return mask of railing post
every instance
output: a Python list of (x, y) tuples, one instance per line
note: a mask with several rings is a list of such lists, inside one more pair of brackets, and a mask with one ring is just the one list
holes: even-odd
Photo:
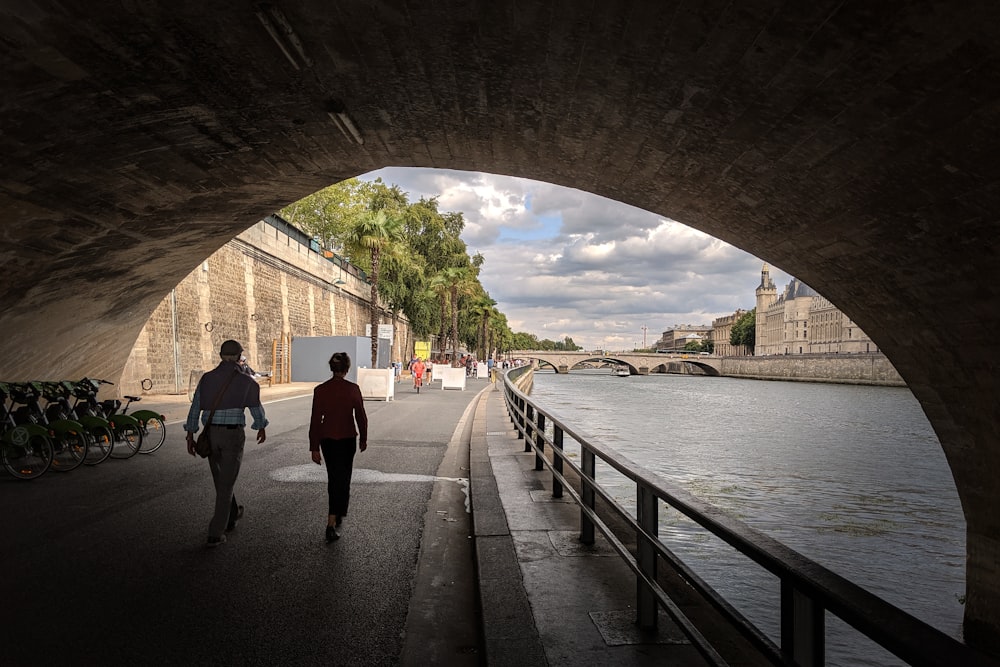
[(544, 441), (545, 423), (546, 419), (544, 414), (538, 411), (537, 416), (537, 425), (535, 442), (536, 444), (536, 451), (535, 470), (539, 471), (543, 470), (542, 452), (544, 451)]
[[(563, 432), (558, 423), (553, 422), (553, 464), (555, 471), (561, 476), (563, 472)], [(552, 498), (560, 498), (563, 496), (563, 488), (562, 484), (554, 475), (552, 485)]]
[(526, 415), (525, 432), (525, 446), (524, 451), (529, 452), (532, 450), (531, 445), (532, 436), (534, 432), (533, 425), (535, 418), (535, 410), (533, 406), (528, 403), (525, 408)]
[[(658, 514), (657, 497), (649, 487), (640, 482), (637, 486), (637, 521), (641, 529), (647, 534), (654, 537), (658, 536)], [(644, 629), (653, 629), (657, 626), (658, 603), (651, 589), (641, 580), (637, 578), (636, 600), (638, 625)], [(642, 533), (637, 530), (637, 563), (641, 572), (651, 580), (656, 582), (657, 572), (657, 559), (654, 547)]]
[[(596, 480), (596, 459), (595, 454), (581, 443), (582, 457), (582, 469), (585, 478), (581, 480), (582, 502), (585, 507), (594, 510), (595, 506), (595, 493), (593, 488), (586, 479)], [(595, 541), (594, 525), (582, 508), (581, 511), (581, 542), (590, 545)]]
[(791, 663), (805, 667), (822, 667), (825, 663), (825, 612), (822, 606), (815, 600), (796, 589), (792, 583), (786, 579), (781, 580), (781, 650)]
[(519, 440), (524, 437), (524, 398), (515, 398), (514, 401), (517, 405), (517, 422), (518, 426), (517, 433), (517, 439)]

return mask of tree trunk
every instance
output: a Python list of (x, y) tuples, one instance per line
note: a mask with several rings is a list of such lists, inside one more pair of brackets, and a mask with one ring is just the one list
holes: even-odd
[(451, 317), (452, 355), (453, 364), (458, 359), (457, 338), (458, 313), (457, 309), (458, 285), (451, 287)]
[(377, 288), (380, 254), (377, 248), (371, 250), (372, 271), (370, 293), (370, 310), (371, 332), (371, 368), (377, 368), (378, 332), (378, 317)]
[(447, 351), (448, 341), (446, 332), (448, 324), (447, 301), (448, 294), (442, 291), (440, 301), (440, 329), (438, 339), (438, 345), (439, 355), (443, 358)]
[(487, 335), (488, 323), (488, 316), (484, 315), (482, 322), (482, 354), (480, 358), (481, 360), (485, 360), (488, 356), (488, 339)]

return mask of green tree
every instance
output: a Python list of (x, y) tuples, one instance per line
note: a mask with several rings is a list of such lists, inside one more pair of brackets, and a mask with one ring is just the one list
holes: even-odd
[(539, 349), (539, 343), (537, 337), (533, 334), (525, 332), (512, 332), (511, 350), (535, 350)]
[(498, 312), (495, 307), (497, 302), (490, 297), (487, 293), (483, 292), (474, 299), (470, 307), (471, 313), (478, 318), (479, 322), (478, 335), (479, 359), (486, 359), (489, 355), (489, 325), (490, 319), (494, 314)]
[(568, 336), (566, 336), (563, 341), (563, 349), (567, 351), (576, 351), (582, 349), (580, 346), (576, 345), (572, 338)]
[(332, 249), (341, 247), (344, 236), (353, 223), (365, 210), (365, 204), (360, 195), (361, 183), (354, 177), (329, 186), (285, 207), (278, 212), (280, 216), (297, 228), (317, 239), (324, 248)]
[(378, 294), (382, 254), (393, 255), (402, 251), (397, 246), (402, 243), (402, 223), (399, 217), (389, 215), (383, 210), (369, 212), (359, 217), (348, 231), (345, 240), (345, 249), (353, 260), (368, 269), (370, 282), (370, 308), (372, 368), (376, 367), (377, 361), (379, 309)]
[(538, 341), (538, 349), (544, 351), (554, 351), (556, 348), (556, 343), (549, 339), (542, 339)]
[(756, 309), (754, 308), (741, 316), (732, 326), (730, 336), (730, 344), (737, 346), (744, 346), (752, 355), (755, 344), (756, 320)]
[(450, 286), (448, 279), (444, 271), (440, 270), (432, 276), (428, 282), (428, 291), (436, 301), (438, 306), (438, 346), (439, 351), (442, 355), (448, 349), (448, 310)]
[(497, 352), (497, 360), (504, 356), (504, 354), (512, 349), (513, 334), (510, 329), (505, 315), (500, 310), (496, 310), (491, 316), (489, 325), (491, 334), (492, 346)]
[(474, 283), (471, 275), (472, 269), (470, 263), (465, 266), (454, 266), (444, 269), (442, 273), (448, 285), (451, 315), (451, 331), (450, 335), (452, 346), (452, 360), (458, 360), (459, 318), (459, 297), (473, 293), (474, 286), (479, 283)]
[(369, 211), (386, 211), (387, 214), (400, 216), (409, 204), (407, 195), (396, 185), (386, 185), (380, 177), (374, 181), (368, 182), (360, 182), (357, 188), (358, 197)]

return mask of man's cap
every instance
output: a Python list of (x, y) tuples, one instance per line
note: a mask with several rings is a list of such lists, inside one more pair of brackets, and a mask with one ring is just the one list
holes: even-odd
[(243, 349), (239, 342), (232, 340), (227, 340), (221, 344), (220, 353), (219, 351), (220, 356), (240, 355), (242, 353)]

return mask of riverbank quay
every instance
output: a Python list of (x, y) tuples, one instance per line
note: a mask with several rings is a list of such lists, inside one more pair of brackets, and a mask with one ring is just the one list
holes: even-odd
[[(653, 419), (647, 430), (629, 428), (632, 422), (642, 423), (647, 415), (629, 410), (630, 405), (644, 404), (639, 394), (650, 393), (649, 405), (670, 405), (669, 397), (651, 394), (650, 388), (668, 383), (686, 386), (687, 405), (673, 406), (684, 416), (706, 398), (693, 387), (714, 384), (712, 380), (639, 378), (626, 385), (609, 376), (581, 374), (581, 379), (546, 377), (540, 398), (526, 396), (508, 384), (507, 401), (529, 443), (542, 454), (543, 476), (558, 477), (558, 468), (581, 468), (599, 503), (605, 500), (629, 518), (631, 529), (656, 555), (644, 568), (630, 545), (626, 559), (634, 558), (645, 573), (658, 566), (670, 569), (689, 561), (725, 598), (698, 583), (697, 588), (721, 602), (728, 600), (747, 616), (741, 622), (782, 642), (768, 650), (778, 665), (794, 645), (796, 654), (814, 644), (830, 665), (883, 664), (941, 665), (998, 664), (955, 638), (962, 625), (941, 620), (934, 608), (951, 603), (952, 588), (935, 588), (934, 568), (920, 568), (922, 555), (895, 541), (882, 546), (873, 541), (854, 540), (858, 557), (875, 564), (873, 569), (848, 570), (860, 577), (852, 582), (811, 559), (825, 556), (794, 536), (796, 531), (813, 529), (812, 512), (788, 508), (796, 496), (771, 493), (791, 481), (769, 465), (747, 471), (764, 481), (764, 492), (779, 502), (754, 503), (755, 484), (747, 477), (748, 488), (726, 468), (726, 446), (702, 449), (684, 445), (693, 442), (690, 432), (671, 443), (660, 443), (656, 427), (681, 428), (684, 420)], [(784, 384), (787, 391), (815, 397), (823, 393), (903, 396), (898, 390), (817, 386), (788, 389), (787, 383), (752, 383), (765, 393)], [(588, 521), (606, 535), (621, 534), (600, 526), (603, 514), (595, 511), (577, 485), (562, 481), (568, 490), (572, 485)], [(741, 493), (747, 500), (745, 504), (713, 503), (721, 496), (710, 492), (724, 484), (730, 498)], [(740, 427), (711, 412), (705, 418), (718, 418), (725, 429)], [(742, 383), (732, 379), (718, 382), (738, 392)], [(678, 529), (679, 512), (695, 522)], [(861, 494), (867, 481), (874, 494), (879, 482), (862, 477)], [(768, 451), (748, 443), (753, 453), (767, 459)], [(869, 644), (864, 635), (898, 657), (894, 658)], [(668, 506), (658, 521), (656, 508), (661, 500)], [(586, 384), (583, 393), (566, 389), (579, 382)], [(634, 386), (634, 391), (606, 391), (617, 386)], [(794, 537), (785, 544), (768, 535)], [(684, 482), (693, 479), (698, 486), (688, 491)], [(786, 442), (798, 442), (799, 433), (794, 431)], [(808, 503), (809, 489), (798, 488)], [(725, 394), (711, 393), (725, 405)], [(834, 616), (858, 631), (846, 629)], [(637, 450), (648, 439), (651, 446)], [(744, 517), (753, 517), (754, 529)], [(684, 576), (693, 584), (699, 578)], [(717, 537), (722, 542), (708, 546)], [(922, 608), (916, 601), (928, 600)]]
[(722, 357), (721, 374), (725, 376), (749, 379), (883, 386), (906, 387), (905, 382), (888, 359), (883, 354), (806, 354), (800, 355), (757, 356), (747, 357)]
[[(664, 611), (658, 613), (656, 628), (642, 631), (636, 623), (636, 577), (603, 535), (596, 534), (592, 545), (582, 543), (580, 507), (568, 497), (554, 498), (551, 475), (536, 469), (535, 453), (525, 452), (524, 440), (518, 438), (500, 389), (486, 393), (477, 410), (470, 455), (473, 514), (483, 615), (484, 639), (488, 664), (564, 666), (594, 664), (617, 666), (664, 664), (688, 666), (711, 664), (692, 644)], [(694, 622), (727, 664), (752, 666), (773, 664), (680, 577), (662, 567), (657, 579), (685, 615)], [(602, 516), (618, 535), (628, 535), (627, 525), (602, 507)], [(580, 478), (567, 470), (567, 479), (579, 489)], [(626, 538), (626, 547), (635, 553), (635, 540)], [(499, 557), (499, 563), (483, 562), (488, 556)], [(510, 587), (519, 580), (523, 587)]]

